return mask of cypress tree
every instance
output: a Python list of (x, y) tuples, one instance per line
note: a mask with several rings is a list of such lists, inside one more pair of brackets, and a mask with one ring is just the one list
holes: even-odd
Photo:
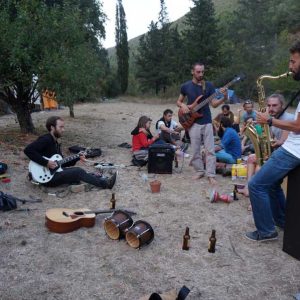
[(128, 85), (129, 61), (129, 51), (127, 35), (126, 17), (124, 9), (122, 4), (122, 0), (118, 0), (116, 7), (116, 29), (115, 33), (116, 49), (118, 72), (117, 76), (120, 83), (120, 88), (122, 93), (126, 92)]

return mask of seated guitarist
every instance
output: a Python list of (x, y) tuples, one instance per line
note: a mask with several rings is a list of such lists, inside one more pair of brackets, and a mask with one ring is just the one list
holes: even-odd
[[(40, 165), (54, 170), (58, 166), (56, 161), (46, 159), (51, 157), (56, 154), (62, 155), (60, 145), (57, 140), (57, 139), (61, 137), (64, 131), (64, 121), (61, 117), (55, 116), (50, 116), (46, 122), (46, 127), (49, 133), (39, 137), (38, 139), (27, 146), (24, 150), (24, 152), (31, 160)], [(109, 178), (96, 176), (88, 173), (80, 167), (69, 167), (76, 164), (79, 159), (84, 161), (86, 156), (82, 155), (78, 159), (67, 163), (63, 165), (64, 169), (60, 172), (56, 172), (51, 180), (43, 184), (52, 187), (58, 186), (64, 184), (77, 184), (82, 181), (104, 189), (111, 189), (115, 183), (117, 174), (115, 173)]]
[[(199, 179), (205, 175), (206, 175), (211, 185), (215, 185), (217, 183), (215, 179), (216, 160), (214, 148), (214, 141), (211, 111), (210, 111), (209, 103), (202, 108), (197, 112), (202, 113), (202, 117), (197, 118), (192, 126), (189, 130), (190, 140), (191, 138), (192, 156), (190, 163), (194, 168), (196, 172), (194, 179)], [(213, 83), (204, 80), (204, 67), (203, 63), (195, 63), (192, 67), (191, 74), (192, 72), (192, 80), (185, 82), (181, 87), (180, 95), (177, 101), (177, 106), (185, 113), (191, 112), (189, 106), (194, 102), (197, 97), (203, 96), (200, 101), (202, 101), (208, 97), (215, 93), (215, 89), (212, 84)], [(221, 87), (220, 91), (225, 97), (219, 100), (216, 98), (212, 99), (211, 104), (214, 108), (223, 103), (228, 98), (227, 89)], [(204, 145), (206, 166), (206, 170), (204, 170), (204, 164), (202, 159), (201, 150), (202, 145)], [(186, 97), (187, 99), (187, 104), (183, 104)]]

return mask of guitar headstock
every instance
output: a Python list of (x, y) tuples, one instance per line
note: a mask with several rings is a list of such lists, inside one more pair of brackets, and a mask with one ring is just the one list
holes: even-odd
[(233, 83), (237, 82), (242, 81), (246, 78), (246, 75), (243, 73), (238, 74), (240, 75), (236, 75), (232, 81)]

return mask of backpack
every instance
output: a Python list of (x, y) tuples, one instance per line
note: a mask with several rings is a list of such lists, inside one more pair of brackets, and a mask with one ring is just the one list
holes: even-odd
[(86, 158), (91, 158), (99, 156), (101, 156), (102, 152), (103, 151), (99, 148), (93, 148), (89, 149), (76, 145), (75, 145), (68, 148), (71, 153), (75, 153), (76, 154), (82, 151), (86, 151), (87, 150)]
[(2, 162), (0, 162), (0, 175), (5, 173), (8, 167), (7, 164), (6, 164)]
[(11, 195), (6, 194), (1, 191), (0, 192), (0, 211), (8, 211), (13, 210), (17, 208), (17, 201), (19, 201), (23, 204), (27, 202), (31, 202), (34, 203), (38, 202), (42, 202), (42, 200), (38, 199), (34, 199), (30, 200), (22, 199), (17, 198)]

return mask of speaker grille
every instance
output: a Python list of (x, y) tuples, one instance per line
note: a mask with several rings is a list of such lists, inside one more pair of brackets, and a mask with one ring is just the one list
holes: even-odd
[(174, 157), (174, 152), (173, 148), (168, 145), (167, 144), (164, 148), (161, 144), (159, 147), (150, 147), (149, 150), (148, 169), (148, 173), (165, 174), (172, 174), (172, 169)]

